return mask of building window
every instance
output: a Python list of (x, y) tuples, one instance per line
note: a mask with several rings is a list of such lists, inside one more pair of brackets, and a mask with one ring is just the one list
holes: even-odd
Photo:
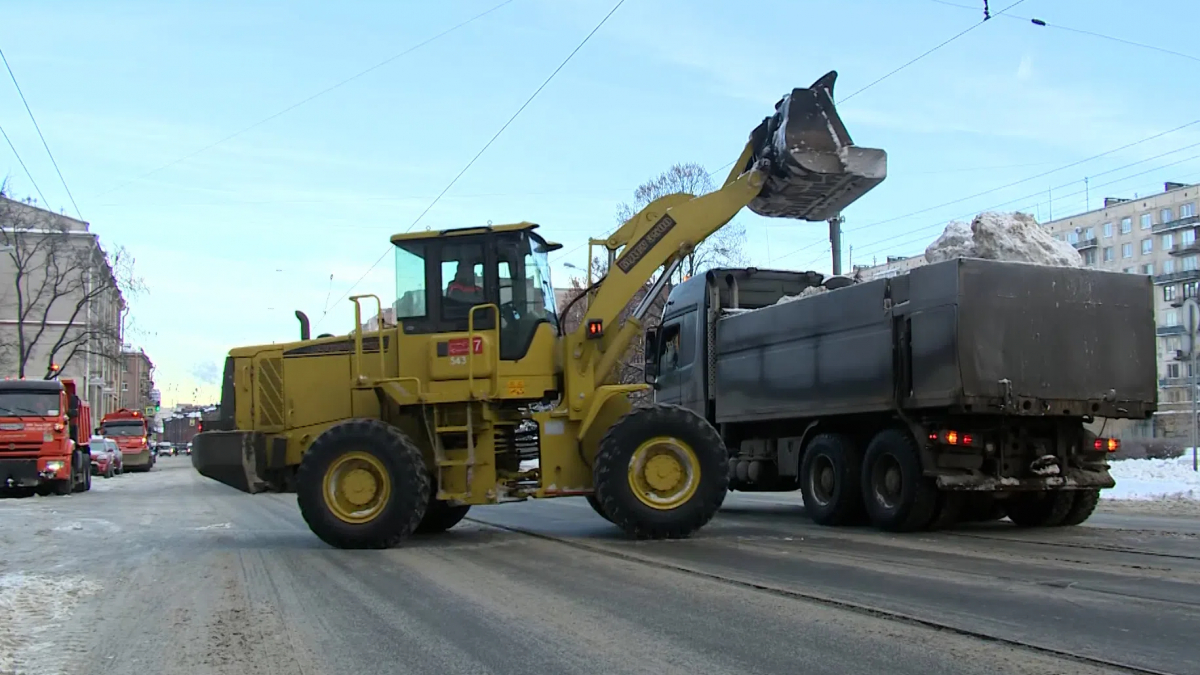
[(1173, 284), (1163, 286), (1163, 298), (1165, 302), (1172, 302), (1177, 298), (1178, 292), (1178, 287)]
[(1140, 216), (1140, 225), (1143, 230), (1152, 228), (1152, 213), (1145, 213)]
[(1195, 215), (1195, 203), (1186, 203), (1181, 205), (1179, 211), (1181, 219), (1190, 217)]
[(1164, 326), (1175, 326), (1179, 325), (1179, 312), (1175, 309), (1169, 309), (1164, 312)]
[(1166, 223), (1170, 222), (1173, 218), (1173, 213), (1171, 208), (1165, 208), (1160, 211), (1160, 223)]
[(1114, 250), (1112, 246), (1103, 248), (1103, 258), (1104, 262), (1111, 262), (1114, 258)]
[(1068, 243), (1074, 244), (1078, 243), (1079, 239), (1078, 232), (1072, 231), (1067, 234), (1067, 239)]
[(1127, 234), (1131, 232), (1132, 223), (1132, 219), (1128, 217), (1121, 219), (1120, 230), (1121, 234)]
[(1168, 363), (1167, 366), (1167, 378), (1178, 378), (1180, 375), (1179, 363)]
[(1111, 222), (1107, 222), (1102, 225), (1103, 231), (1103, 237), (1111, 237), (1113, 234), (1113, 225)]
[(1165, 345), (1166, 349), (1170, 354), (1180, 349), (1182, 345), (1181, 337), (1177, 335), (1169, 336), (1165, 339)]
[(1082, 251), (1082, 255), (1085, 265), (1094, 266), (1096, 263), (1096, 253), (1095, 249), (1090, 249), (1083, 252)]
[(1132, 243), (1130, 242), (1122, 244), (1122, 258), (1131, 258), (1133, 255)]
[(1184, 299), (1194, 297), (1197, 295), (1197, 291), (1200, 286), (1196, 281), (1185, 282), (1182, 286), (1183, 294)]
[(1181, 244), (1184, 246), (1190, 246), (1194, 244), (1196, 236), (1196, 233), (1194, 229), (1187, 229), (1180, 233)]
[(1194, 271), (1200, 269), (1200, 256), (1194, 255), (1193, 255), (1182, 258), (1182, 271)]
[(1084, 241), (1091, 240), (1095, 239), (1094, 228), (1092, 227), (1088, 227), (1084, 229), (1082, 238)]
[(1162, 250), (1171, 250), (1174, 245), (1174, 238), (1172, 233), (1168, 233), (1161, 235), (1161, 240)]
[(1173, 259), (1167, 259), (1162, 261), (1162, 274), (1170, 274), (1174, 272), (1174, 267), (1175, 267)]
[(1123, 272), (1128, 274), (1132, 274), (1136, 273), (1136, 268), (1134, 267), (1125, 267), (1124, 269), (1123, 267)]
[(1147, 275), (1154, 275), (1154, 263), (1148, 263), (1143, 266), (1143, 273)]
[(1153, 249), (1152, 242), (1152, 238), (1146, 238), (1141, 241), (1141, 253), (1144, 255), (1150, 254)]

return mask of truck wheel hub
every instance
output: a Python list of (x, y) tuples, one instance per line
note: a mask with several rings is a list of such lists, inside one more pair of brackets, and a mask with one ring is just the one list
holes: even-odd
[(683, 476), (683, 470), (679, 462), (673, 457), (666, 455), (658, 455), (647, 462), (646, 473), (647, 482), (657, 491), (667, 491), (675, 487)]
[(382, 512), (389, 500), (391, 487), (390, 476), (380, 459), (369, 453), (356, 451), (344, 454), (333, 461), (326, 470), (323, 480), (323, 490), (326, 504), (335, 517), (345, 522), (355, 524), (371, 521)]
[(361, 506), (368, 503), (378, 490), (374, 477), (367, 471), (363, 469), (355, 469), (347, 474), (342, 480), (342, 491), (349, 502), (357, 506)]

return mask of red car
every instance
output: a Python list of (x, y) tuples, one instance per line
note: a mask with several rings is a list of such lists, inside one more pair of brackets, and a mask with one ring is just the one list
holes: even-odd
[(89, 445), (91, 460), (91, 470), (93, 475), (100, 475), (106, 478), (110, 478), (122, 472), (123, 466), (120, 447), (112, 440), (104, 437), (94, 436), (90, 440)]

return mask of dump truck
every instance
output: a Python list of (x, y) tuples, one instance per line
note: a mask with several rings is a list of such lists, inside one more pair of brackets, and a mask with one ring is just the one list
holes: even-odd
[[(678, 266), (695, 247), (747, 206), (766, 216), (826, 222), (878, 184), (886, 175), (886, 153), (854, 145), (837, 115), (832, 94), (835, 72), (806, 88), (792, 90), (752, 133), (721, 187), (705, 195), (673, 194), (654, 200), (601, 242), (610, 260), (605, 275), (586, 288), (582, 323), (568, 330), (556, 311), (548, 254), (562, 246), (542, 238), (533, 222), (397, 234), (391, 238), (395, 268), (394, 316), (385, 321), (382, 301), (374, 294), (354, 295), (354, 332), (310, 338), (307, 318), (301, 311), (299, 341), (234, 348), (225, 359), (219, 417), (193, 439), (192, 463), (200, 474), (247, 492), (294, 491), (302, 517), (318, 538), (338, 548), (379, 548), (397, 545), (413, 533), (440, 533), (456, 525), (472, 506), (564, 496), (592, 495), (610, 520), (633, 538), (682, 538), (704, 527), (721, 505), (728, 490), (728, 453), (717, 430), (702, 416), (678, 406), (633, 407), (629, 398), (649, 385), (614, 383), (615, 368), (642, 331), (644, 318)], [(377, 317), (369, 331), (364, 323), (364, 304)], [(536, 447), (538, 468), (521, 464)], [(626, 307), (637, 297), (647, 298), (626, 314)]]
[(959, 258), (916, 268), (898, 276), (861, 282), (842, 276), (749, 268), (712, 270), (671, 288), (659, 327), (646, 330), (647, 378), (655, 386), (655, 402), (683, 406), (717, 427), (729, 452), (730, 488), (739, 491), (801, 491), (806, 511), (818, 524), (834, 526), (868, 521), (885, 530), (905, 531), (948, 526), (958, 520), (1010, 519), (1020, 527), (1075, 525), (1090, 517), (1102, 489), (1115, 486), (1106, 459), (1120, 441), (1103, 435), (1105, 420), (1150, 418), (1157, 406), (1154, 300), (1150, 277), (1091, 269)]
[(7, 378), (0, 382), (0, 493), (13, 494), (30, 493), (63, 495), (91, 490), (90, 439), (91, 420), (89, 404), (78, 395), (77, 383), (71, 379), (32, 380)]
[(151, 445), (148, 420), (141, 411), (122, 408), (104, 415), (101, 421), (100, 435), (108, 437), (115, 441), (122, 451), (124, 471), (146, 472), (151, 470), (156, 462), (156, 456)]

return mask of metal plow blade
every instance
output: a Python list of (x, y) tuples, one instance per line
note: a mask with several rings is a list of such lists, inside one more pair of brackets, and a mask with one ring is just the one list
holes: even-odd
[(748, 205), (753, 212), (763, 216), (819, 221), (831, 219), (886, 178), (886, 153), (881, 149), (855, 147), (835, 108), (832, 90), (838, 73), (831, 71), (807, 89), (796, 88), (776, 105), (776, 112), (751, 133), (751, 144), (755, 152), (750, 164), (765, 159), (770, 163), (769, 176), (760, 195)]

